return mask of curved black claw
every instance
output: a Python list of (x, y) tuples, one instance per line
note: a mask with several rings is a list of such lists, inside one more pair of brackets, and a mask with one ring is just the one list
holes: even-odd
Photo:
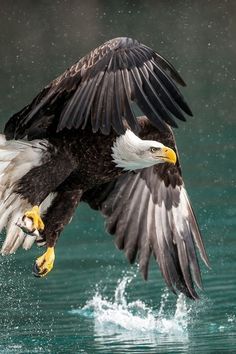
[(40, 270), (40, 269), (37, 264), (36, 261), (33, 266), (33, 267), (32, 271), (34, 276), (37, 277), (41, 277)]

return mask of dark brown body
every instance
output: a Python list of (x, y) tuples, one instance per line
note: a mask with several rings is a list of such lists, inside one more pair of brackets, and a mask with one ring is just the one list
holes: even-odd
[[(49, 139), (49, 148), (46, 154), (42, 165), (34, 168), (19, 181), (18, 190), (24, 198), (27, 198), (31, 204), (40, 204), (47, 196), (51, 192), (58, 190), (66, 190), (79, 189), (84, 192), (97, 186), (111, 181), (115, 179), (123, 173), (121, 168), (116, 167), (112, 159), (112, 147), (117, 137), (115, 133), (105, 136), (101, 133), (91, 134), (91, 129), (87, 129), (78, 131), (65, 131)], [(151, 125), (146, 117), (139, 117), (139, 122), (141, 129), (139, 136), (143, 139), (154, 140), (159, 141), (175, 150), (175, 144), (172, 133), (170, 128), (163, 133), (161, 133)], [(54, 188), (49, 191), (47, 187), (49, 181)], [(160, 172), (167, 164), (160, 166)], [(32, 179), (35, 186), (31, 186)], [(177, 166), (179, 170), (179, 164), (177, 161)]]
[(92, 134), (90, 129), (73, 132), (67, 132), (61, 133), (49, 139), (49, 148), (43, 159), (43, 164), (30, 170), (24, 177), (19, 180), (17, 187), (17, 191), (22, 197), (26, 199), (33, 205), (40, 205), (45, 198), (51, 193), (57, 193), (44, 218), (45, 227), (44, 236), (48, 246), (54, 246), (60, 233), (64, 227), (71, 219), (76, 207), (86, 191), (114, 180), (122, 174), (122, 169), (116, 167), (111, 156), (112, 151), (111, 148), (116, 138), (115, 133), (108, 136), (102, 136), (102, 134)]
[[(102, 193), (97, 193), (104, 190), (103, 186), (110, 183), (115, 180), (124, 173), (122, 169), (115, 166), (111, 156), (113, 143), (118, 136), (114, 133), (106, 136), (100, 133), (93, 134), (89, 128), (78, 131), (65, 131), (49, 138), (49, 148), (44, 157), (41, 165), (30, 170), (24, 177), (19, 180), (17, 187), (17, 191), (22, 197), (26, 199), (33, 205), (39, 205), (51, 193), (58, 193), (44, 218), (46, 227), (44, 233), (46, 239), (49, 246), (54, 246), (57, 240), (59, 233), (70, 220), (80, 200), (86, 201), (93, 207), (97, 207), (97, 203)], [(150, 139), (162, 142), (164, 144), (175, 149), (175, 145), (170, 127), (163, 134), (152, 126), (146, 117), (140, 117), (138, 121), (141, 128), (140, 135), (141, 139)], [(157, 170), (160, 178), (166, 179), (166, 184), (171, 184), (170, 177), (175, 176), (175, 184), (181, 184), (182, 180), (180, 174), (179, 163), (175, 166), (164, 163), (158, 166)], [(93, 190), (97, 191), (94, 196)], [(169, 171), (174, 171), (171, 173), (166, 173)]]
[[(54, 192), (57, 190), (66, 190), (79, 189), (85, 191), (96, 186), (110, 181), (117, 177), (122, 173), (121, 169), (117, 168), (112, 160), (112, 146), (116, 137), (115, 135), (103, 136), (99, 133), (93, 134), (88, 130), (81, 130), (71, 134), (72, 132), (60, 134), (49, 139), (49, 148), (45, 154), (42, 165), (34, 168), (21, 179), (18, 184), (18, 190), (24, 198), (27, 198), (31, 204), (40, 204), (50, 192)], [(47, 185), (50, 185), (51, 191), (47, 190)], [(34, 180), (34, 186), (30, 186)], [(23, 188), (28, 185), (28, 188)]]

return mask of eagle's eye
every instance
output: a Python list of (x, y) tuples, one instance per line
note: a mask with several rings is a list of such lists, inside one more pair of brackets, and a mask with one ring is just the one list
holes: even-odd
[(149, 150), (153, 153), (157, 152), (157, 151), (161, 149), (156, 147), (151, 147)]

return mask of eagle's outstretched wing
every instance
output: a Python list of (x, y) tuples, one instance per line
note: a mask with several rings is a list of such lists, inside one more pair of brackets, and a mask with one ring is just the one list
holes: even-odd
[(133, 101), (150, 120), (152, 124), (160, 129), (165, 128), (164, 121), (173, 126), (177, 126), (174, 117), (185, 121), (185, 114), (192, 115), (191, 111), (175, 83), (185, 86), (184, 82), (171, 64), (152, 49), (130, 38), (117, 38), (107, 42), (91, 52), (41, 91), (39, 95), (30, 104), (10, 118), (5, 128), (5, 134), (8, 139), (25, 137), (34, 138), (45, 136), (53, 132), (58, 132), (64, 129), (84, 128), (89, 122), (94, 133), (100, 130), (103, 134), (109, 134), (112, 127), (118, 135), (125, 132), (123, 121), (124, 118), (132, 130), (137, 132), (139, 128), (132, 106)]
[[(195, 246), (199, 249), (201, 257), (207, 266), (208, 260), (200, 233), (181, 175), (179, 160), (176, 165), (166, 163), (147, 168), (135, 173), (127, 173), (111, 183), (99, 187), (86, 193), (83, 197), (92, 207), (101, 211), (106, 217), (108, 232), (116, 236), (115, 241), (118, 248), (123, 249), (130, 262), (134, 262), (137, 257), (140, 269), (145, 279), (147, 278), (150, 255), (153, 254), (161, 270), (163, 276), (167, 284), (172, 291), (179, 290), (195, 300), (198, 296), (194, 288), (194, 283), (201, 288), (201, 276)], [(150, 132), (147, 136), (161, 140), (176, 150), (175, 142), (171, 130), (160, 138), (160, 133), (150, 125), (143, 130), (147, 134), (148, 128)]]

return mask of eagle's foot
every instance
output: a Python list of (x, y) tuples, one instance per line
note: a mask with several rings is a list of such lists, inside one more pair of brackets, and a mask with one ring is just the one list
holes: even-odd
[(26, 211), (22, 219), (17, 224), (24, 232), (30, 235), (37, 236), (39, 235), (39, 231), (43, 231), (44, 227), (44, 224), (40, 216), (40, 211), (38, 206), (34, 206), (31, 210)]
[(43, 277), (47, 275), (52, 269), (54, 264), (55, 256), (54, 247), (48, 247), (46, 252), (35, 261), (33, 268), (33, 275), (37, 277)]

